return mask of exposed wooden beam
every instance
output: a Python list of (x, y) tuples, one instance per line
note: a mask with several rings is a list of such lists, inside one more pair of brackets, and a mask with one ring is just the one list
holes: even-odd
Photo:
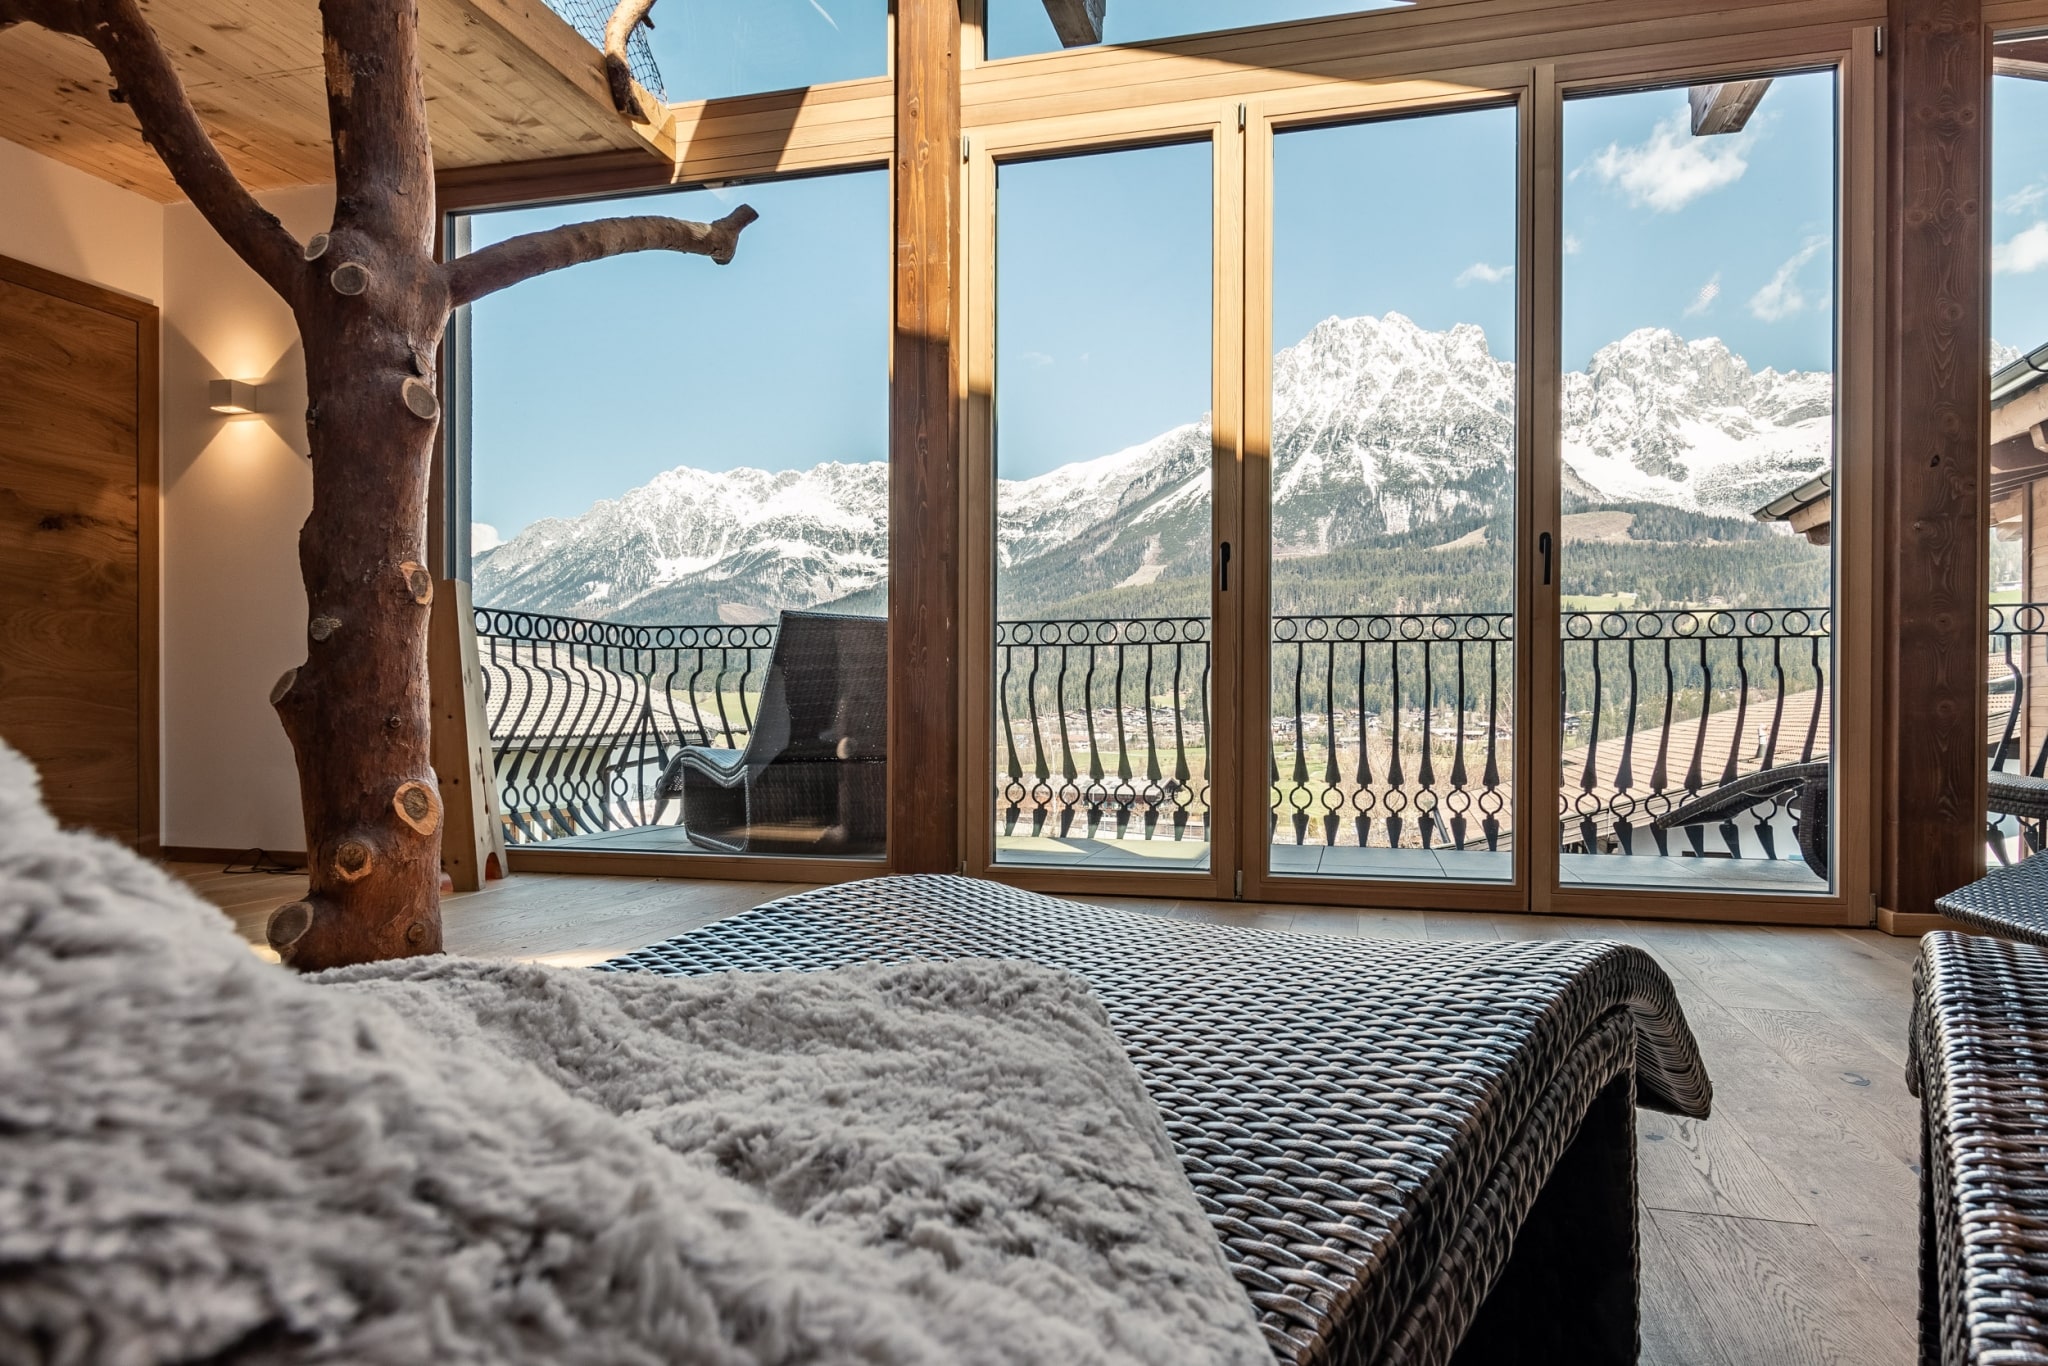
[(1995, 444), (2048, 422), (2048, 383), (2023, 394), (1993, 411), (1990, 420), (1990, 442)]
[(2048, 38), (2032, 37), (1998, 42), (1993, 48), (1993, 68), (1995, 74), (2037, 80), (2048, 80)]
[(1098, 44), (1103, 41), (1107, 0), (1044, 0), (1047, 13), (1062, 44), (1068, 48)]
[(1883, 529), (1883, 771), (1879, 780), (1881, 908), (1906, 916), (1931, 914), (1936, 897), (1978, 877), (1984, 856), (1987, 536), (1988, 480), (1985, 474), (1989, 397), (1987, 196), (1991, 44), (1976, 0), (1890, 0), (1888, 30), (1890, 161), (1886, 222), (1891, 236), (1885, 345), (1891, 410), (1882, 461), (1886, 514)]
[(961, 142), (959, 67), (960, 19), (957, 0), (904, 0), (897, 16), (890, 487), (889, 670), (889, 838), (891, 866), (899, 872), (954, 872), (960, 867), (960, 499), (957, 383)]
[(1739, 132), (1743, 129), (1772, 82), (1769, 78), (1695, 85), (1689, 91), (1691, 130), (1695, 136), (1707, 136)]

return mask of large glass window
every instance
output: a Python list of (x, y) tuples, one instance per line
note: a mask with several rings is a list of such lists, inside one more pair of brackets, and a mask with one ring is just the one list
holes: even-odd
[(1272, 871), (1283, 875), (1512, 881), (1517, 427), (1516, 334), (1516, 110), (1494, 108), (1279, 133), (1274, 148), (1273, 272), (1272, 601), (1269, 701)]
[(1563, 612), (1563, 882), (1674, 890), (1824, 892), (1828, 887), (1834, 718), (1832, 501), (1836, 464), (1837, 99), (1835, 74), (1826, 71), (1572, 99), (1564, 111), (1563, 515), (1557, 561)]
[(1209, 866), (1210, 612), (1213, 442), (1210, 420), (1213, 273), (1211, 147), (1206, 143), (1066, 157), (1001, 166), (998, 184), (996, 459), (995, 855), (997, 862), (1195, 870)]
[[(1992, 110), (1991, 445), (1990, 646), (1987, 734), (1993, 775), (2048, 775), (2048, 555), (2043, 538), (2048, 535), (2048, 37), (2017, 35), (2000, 38), (1995, 47)], [(2011, 815), (2012, 802), (1994, 784), (1991, 795), (1992, 857), (2012, 861), (2048, 846), (2048, 824)]]
[[(1105, 11), (1104, 42), (1129, 43), (1288, 21), (1404, 6), (1410, 0), (1111, 0)], [(1062, 42), (1043, 0), (987, 0), (987, 55), (992, 59), (1061, 50)]]
[(473, 305), (465, 325), (466, 411), (473, 583), (488, 716), (511, 839), (608, 850), (859, 856), (883, 853), (887, 495), (889, 208), (886, 174), (866, 173), (474, 215), (464, 225), (470, 248), (558, 223), (631, 212), (713, 219), (743, 200), (760, 211), (730, 266), (657, 251), (623, 256), (542, 277)]

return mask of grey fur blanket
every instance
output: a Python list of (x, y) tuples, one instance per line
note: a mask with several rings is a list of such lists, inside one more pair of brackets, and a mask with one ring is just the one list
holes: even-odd
[(1137, 1080), (1082, 983), (1026, 964), (983, 962), (681, 980), (437, 959), (302, 980), (251, 955), (216, 911), (122, 848), (56, 829), (38, 803), (29, 766), (0, 745), (0, 1359), (11, 1363), (298, 1362), (402, 1363), (1263, 1362), (1271, 1359)]

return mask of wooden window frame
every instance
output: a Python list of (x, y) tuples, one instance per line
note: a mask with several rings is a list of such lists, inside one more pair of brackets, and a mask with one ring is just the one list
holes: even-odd
[[(962, 119), (966, 145), (967, 335), (962, 349), (964, 522), (962, 847), (966, 871), (1047, 892), (1230, 897), (1355, 907), (1410, 907), (1830, 925), (1869, 924), (1875, 907), (1874, 758), (1876, 752), (1875, 471), (1885, 397), (1877, 354), (1882, 301), (1883, 74), (1876, 54), (1881, 11), (1850, 22), (1814, 3), (1756, 5), (1710, 13), (1648, 0), (1615, 17), (1616, 6), (1451, 5), (1277, 25), (1245, 33), (1002, 59), (963, 68)], [(1264, 871), (1265, 785), (1244, 782), (1213, 847), (1232, 851), (1203, 874), (1128, 874), (993, 864), (992, 859), (992, 577), (993, 174), (1000, 160), (1169, 141), (1205, 130), (1215, 139), (1218, 190), (1234, 172), (1246, 188), (1236, 206), (1218, 205), (1216, 247), (1221, 285), (1232, 231), (1250, 244), (1244, 278), (1236, 281), (1238, 337), (1227, 336), (1219, 292), (1216, 441), (1241, 461), (1266, 438), (1259, 385), (1244, 381), (1231, 402), (1224, 359), (1269, 352), (1270, 146), (1276, 129), (1514, 101), (1520, 109), (1521, 403), (1521, 526), (1555, 528), (1559, 512), (1557, 380), (1561, 258), (1559, 135), (1566, 96), (1747, 72), (1834, 68), (1838, 79), (1839, 326), (1837, 467), (1843, 483), (1836, 559), (1835, 886), (1821, 895), (1580, 891), (1559, 884), (1553, 827), (1560, 740), (1528, 722), (1533, 683), (1558, 669), (1559, 600), (1518, 578), (1517, 733), (1530, 738), (1516, 777), (1518, 816), (1537, 832), (1517, 845), (1515, 882), (1495, 887), (1277, 877)], [(1261, 625), (1268, 601), (1259, 480), (1218, 481), (1218, 524), (1242, 546), (1246, 588), (1231, 605), (1212, 593), (1219, 728), (1236, 699), (1264, 696), (1265, 667), (1238, 643)], [(1267, 721), (1237, 705), (1240, 763), (1260, 753)], [(1272, 67), (1230, 58), (1261, 51)], [(1229, 792), (1220, 764), (1214, 791)]]

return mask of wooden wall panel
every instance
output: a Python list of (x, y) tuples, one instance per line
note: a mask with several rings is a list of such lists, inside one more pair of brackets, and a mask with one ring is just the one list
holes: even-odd
[(0, 504), (0, 734), (39, 767), (48, 804), (59, 819), (153, 851), (157, 838), (156, 658), (157, 316), (154, 307), (0, 257)]
[(1883, 463), (1888, 505), (1884, 531), (1887, 572), (1880, 623), (1885, 645), (1884, 762), (1879, 777), (1882, 908), (1896, 916), (1932, 915), (1934, 898), (1976, 878), (1983, 864), (1985, 650), (1982, 637), (1987, 586), (1988, 248), (1984, 200), (1988, 192), (1989, 32), (1973, 0), (1891, 0), (1888, 25), (1891, 259), (1887, 343), (1891, 413)]
[(889, 693), (890, 861), (900, 872), (951, 872), (959, 867), (961, 716), (959, 409), (957, 387), (961, 149), (958, 58), (961, 28), (956, 0), (912, 0), (899, 6), (896, 24), (897, 84), (894, 178), (894, 272), (890, 470)]

